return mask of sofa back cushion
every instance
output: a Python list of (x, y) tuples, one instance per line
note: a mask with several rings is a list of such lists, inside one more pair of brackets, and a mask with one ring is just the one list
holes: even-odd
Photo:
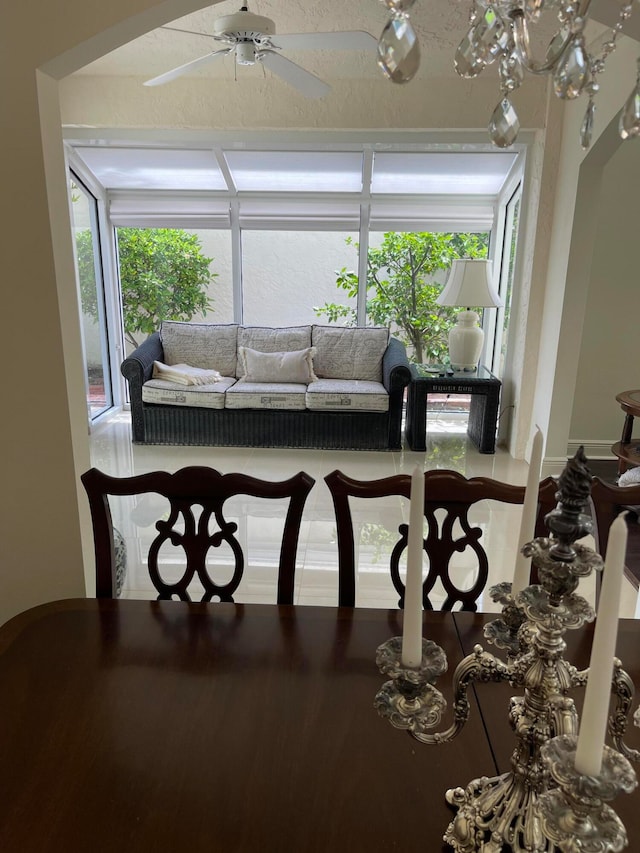
[(352, 379), (382, 382), (382, 360), (388, 344), (389, 332), (385, 327), (347, 327), (314, 325), (312, 331), (312, 344), (316, 350), (314, 357), (314, 372), (319, 378)]
[(164, 362), (169, 365), (184, 364), (209, 370), (216, 370), (223, 376), (236, 377), (236, 354), (238, 325), (211, 324), (171, 321), (163, 321), (160, 332), (164, 354)]
[[(304, 350), (311, 346), (311, 325), (283, 327), (276, 328), (253, 326), (240, 326), (238, 332), (238, 347), (246, 347), (264, 353), (269, 353)], [(242, 359), (238, 359), (236, 376), (240, 378), (244, 376), (244, 370)]]

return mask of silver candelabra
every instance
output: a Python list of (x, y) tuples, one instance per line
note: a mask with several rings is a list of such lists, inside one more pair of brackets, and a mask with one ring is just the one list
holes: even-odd
[(552, 537), (535, 539), (523, 550), (537, 569), (540, 583), (526, 588), (513, 599), (509, 582), (491, 588), (492, 598), (503, 605), (501, 617), (485, 626), (486, 640), (506, 652), (506, 661), (486, 651), (479, 645), (457, 665), (453, 678), (453, 721), (447, 729), (436, 731), (447, 705), (433, 681), (447, 669), (446, 653), (434, 643), (424, 638), (421, 666), (406, 668), (401, 661), (401, 638), (392, 638), (378, 648), (376, 661), (382, 673), (390, 677), (376, 696), (374, 707), (396, 727), (407, 730), (416, 740), (426, 744), (443, 744), (458, 736), (470, 714), (469, 687), (478, 682), (505, 682), (523, 694), (510, 699), (508, 717), (516, 739), (509, 772), (493, 777), (484, 776), (445, 793), (446, 801), (457, 810), (443, 838), (458, 853), (501, 853), (506, 850), (527, 853), (603, 853), (622, 850), (628, 842), (625, 827), (608, 803), (621, 791), (629, 792), (638, 784), (630, 760), (640, 760), (640, 753), (625, 745), (624, 736), (635, 687), (619, 661), (615, 660), (611, 689), (616, 701), (608, 726), (614, 748), (605, 747), (599, 776), (584, 776), (574, 769), (579, 715), (568, 691), (586, 685), (588, 670), (580, 671), (564, 658), (565, 633), (595, 619), (595, 612), (582, 596), (574, 594), (581, 579), (603, 568), (602, 558), (591, 549), (575, 543), (590, 530), (590, 519), (583, 513), (590, 491), (591, 477), (581, 448), (559, 477), (558, 506), (544, 518)]

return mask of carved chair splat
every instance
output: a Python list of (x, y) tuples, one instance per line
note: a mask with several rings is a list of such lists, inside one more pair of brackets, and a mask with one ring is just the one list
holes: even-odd
[[(445, 470), (425, 471), (425, 500), (424, 513), (428, 527), (424, 547), (428, 562), (427, 575), (423, 583), (423, 605), (425, 609), (434, 609), (430, 597), (436, 583), (439, 579), (446, 593), (442, 609), (451, 610), (458, 602), (464, 610), (476, 611), (478, 598), (485, 586), (488, 573), (488, 559), (481, 541), (482, 529), (471, 525), (468, 514), (472, 506), (481, 500), (492, 500), (515, 504), (524, 503), (525, 488), (482, 477), (468, 479), (456, 472)], [(366, 481), (355, 479), (335, 469), (324, 478), (332, 495), (336, 520), (339, 563), (339, 606), (355, 607), (356, 573), (354, 526), (349, 499), (389, 497), (395, 495), (410, 498), (411, 476), (404, 474)], [(456, 586), (449, 573), (451, 557), (469, 547), (476, 554), (477, 568), (475, 581), (470, 589), (461, 589)], [(392, 582), (399, 595), (399, 607), (404, 607), (404, 584), (400, 575), (400, 559), (407, 546), (408, 524), (400, 524), (398, 530), (400, 536), (391, 553), (390, 568)], [(547, 535), (543, 517), (555, 506), (556, 482), (550, 477), (541, 482), (535, 536)], [(444, 521), (439, 521), (439, 510), (444, 511)], [(460, 528), (462, 535), (455, 533)]]
[[(273, 482), (238, 473), (225, 474), (206, 466), (189, 466), (172, 473), (161, 471), (123, 478), (113, 477), (93, 468), (84, 473), (81, 478), (89, 500), (93, 529), (96, 564), (96, 597), (101, 598), (115, 598), (115, 579), (116, 573), (113, 528), (109, 496), (132, 496), (154, 493), (168, 499), (170, 508), (168, 518), (156, 521), (157, 534), (150, 547), (148, 555), (148, 572), (160, 599), (178, 598), (187, 601), (191, 600), (188, 588), (195, 577), (205, 589), (201, 601), (232, 601), (245, 569), (245, 555), (237, 537), (238, 525), (225, 517), (225, 501), (237, 495), (269, 499), (289, 499), (279, 556), (277, 604), (293, 604), (297, 549), (303, 510), (309, 493), (315, 481), (303, 471), (284, 481)], [(231, 579), (225, 583), (217, 583), (211, 576), (206, 563), (209, 550), (225, 543), (233, 556), (233, 571)], [(166, 543), (185, 552), (186, 564), (182, 576), (171, 583), (163, 579), (159, 564), (159, 553)], [(201, 508), (199, 514), (193, 511), (196, 506)]]

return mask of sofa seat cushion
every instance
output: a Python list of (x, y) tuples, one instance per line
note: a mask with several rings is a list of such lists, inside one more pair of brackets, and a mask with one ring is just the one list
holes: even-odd
[(238, 325), (211, 324), (170, 321), (164, 321), (161, 326), (160, 335), (163, 347), (164, 363), (171, 365), (183, 363), (191, 366), (209, 370), (216, 370), (224, 377), (235, 377), (237, 368), (236, 355), (238, 332)]
[(314, 325), (312, 331), (312, 345), (317, 349), (314, 358), (314, 371), (319, 378), (350, 380), (364, 380), (382, 382), (382, 362), (389, 340), (389, 332), (387, 328), (373, 327), (347, 327)]
[(146, 382), (142, 388), (142, 398), (145, 403), (218, 409), (223, 409), (225, 405), (225, 392), (237, 381), (232, 377), (222, 377), (220, 381), (209, 385), (187, 386), (159, 379), (153, 379)]
[(248, 382), (241, 378), (227, 392), (225, 400), (225, 409), (268, 409), (305, 410), (305, 395), (307, 388), (307, 384), (285, 383), (260, 383)]
[[(311, 346), (311, 325), (283, 327), (276, 328), (256, 326), (240, 326), (238, 332), (238, 347), (246, 347), (264, 353), (270, 353), (305, 350)], [(237, 364), (237, 371), (235, 375), (239, 378), (244, 376), (244, 365), (239, 357)]]
[(319, 379), (308, 386), (306, 396), (306, 406), (309, 410), (340, 411), (359, 411), (386, 412), (389, 408), (389, 396), (383, 384), (379, 382), (364, 380)]

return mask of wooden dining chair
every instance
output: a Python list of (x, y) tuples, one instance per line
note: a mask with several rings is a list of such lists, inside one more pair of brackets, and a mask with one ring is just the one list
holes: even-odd
[[(172, 473), (161, 471), (121, 478), (110, 476), (93, 467), (81, 476), (89, 501), (93, 528), (96, 566), (96, 598), (115, 598), (116, 570), (112, 517), (109, 496), (129, 496), (155, 494), (164, 497), (163, 508), (168, 506), (165, 516), (155, 522), (157, 533), (149, 549), (147, 563), (150, 578), (161, 600), (175, 598), (190, 602), (189, 586), (195, 577), (204, 589), (201, 601), (218, 600), (232, 602), (245, 568), (245, 555), (237, 534), (239, 524), (229, 519), (227, 501), (235, 496), (271, 499), (289, 499), (281, 543), (278, 569), (277, 604), (293, 604), (297, 549), (303, 510), (314, 480), (303, 471), (284, 481), (273, 482), (238, 473), (223, 474), (212, 468), (192, 465)], [(227, 582), (216, 583), (206, 562), (210, 551), (223, 545), (231, 556), (232, 576)], [(161, 566), (162, 546), (180, 550), (187, 559), (182, 575), (174, 581), (163, 578)]]
[[(428, 560), (428, 572), (423, 584), (423, 607), (432, 611), (431, 595), (437, 580), (444, 586), (445, 599), (441, 609), (450, 611), (458, 602), (463, 610), (476, 611), (478, 597), (484, 589), (488, 574), (488, 558), (481, 541), (482, 528), (470, 526), (469, 511), (478, 501), (489, 500), (518, 504), (524, 503), (525, 488), (482, 477), (468, 479), (456, 472), (447, 470), (430, 470), (425, 473), (425, 496), (424, 513), (428, 527), (424, 547)], [(324, 477), (332, 496), (336, 520), (339, 572), (338, 606), (355, 607), (356, 569), (354, 526), (349, 498), (377, 498), (393, 496), (410, 497), (411, 476), (406, 474), (395, 475), (375, 480), (363, 481), (348, 476), (339, 470), (335, 470)], [(468, 548), (474, 553), (477, 564), (475, 580), (467, 590), (458, 587), (451, 576), (450, 565), (453, 555)], [(390, 563), (391, 580), (399, 596), (399, 607), (404, 607), (404, 584), (400, 575), (400, 559), (407, 546), (408, 525), (403, 523), (398, 526), (399, 538), (391, 550)], [(543, 517), (555, 507), (556, 481), (549, 477), (541, 482), (535, 536), (548, 535)]]
[(593, 534), (596, 544), (596, 550), (604, 557), (606, 553), (610, 526), (617, 516), (626, 508), (640, 506), (640, 485), (619, 486), (608, 483), (595, 476), (592, 481), (590, 500), (593, 525)]

